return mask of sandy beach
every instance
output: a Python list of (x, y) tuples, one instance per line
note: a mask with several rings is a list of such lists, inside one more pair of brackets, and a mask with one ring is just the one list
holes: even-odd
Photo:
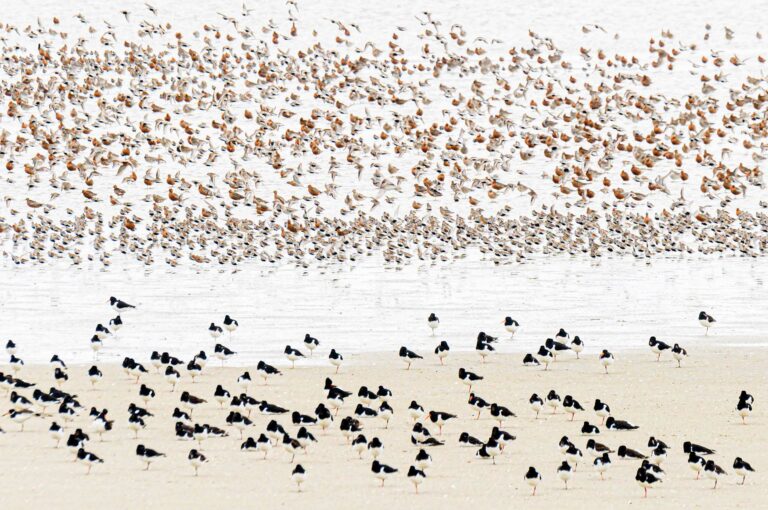
[[(731, 508), (752, 506), (768, 497), (764, 473), (768, 455), (763, 447), (767, 434), (760, 390), (766, 386), (767, 349), (757, 348), (698, 349), (688, 345), (690, 356), (679, 370), (668, 356), (658, 363), (648, 350), (620, 352), (610, 373), (605, 376), (593, 350), (584, 352), (581, 361), (564, 354), (550, 371), (521, 366), (519, 354), (498, 354), (483, 365), (474, 353), (452, 354), (443, 367), (432, 354), (406, 371), (394, 351), (350, 357), (336, 376), (332, 366), (285, 368), (283, 377), (274, 377), (266, 387), (255, 381), (248, 394), (309, 415), (324, 398), (323, 381), (329, 375), (340, 388), (355, 392), (364, 384), (374, 388), (381, 384), (393, 391), (394, 416), (386, 429), (378, 418), (363, 420), (366, 438), (379, 437), (385, 446), (381, 461), (401, 470), (380, 489), (370, 470), (371, 456), (359, 460), (338, 429), (341, 418), (352, 414), (358, 398), (350, 396), (329, 431), (311, 428), (319, 442), (295, 457), (310, 474), (301, 494), (290, 482), (290, 454), (275, 447), (264, 461), (258, 453), (241, 453), (238, 430), (226, 426), (227, 407), (221, 410), (212, 397), (217, 382), (234, 393), (243, 368), (218, 368), (214, 359), (195, 383), (185, 374), (175, 392), (154, 369), (141, 380), (158, 392), (148, 409), (155, 414), (136, 440), (127, 426), (127, 408), (130, 401), (141, 405), (137, 385), (116, 365), (100, 365), (105, 378), (93, 389), (86, 376), (87, 366), (70, 366), (64, 389), (77, 395), (84, 406), (106, 407), (116, 426), (100, 440), (93, 433), (86, 449), (106, 460), (88, 475), (65, 447), (56, 448), (47, 431), (52, 418), (32, 418), (23, 431), (6, 417), (0, 418), (0, 465), (4, 508), (114, 508), (245, 508), (250, 506), (324, 508), (433, 508), (440, 504), (455, 508), (500, 508), (515, 505), (537, 508), (564, 507), (573, 508), (600, 501), (602, 508), (635, 505), (651, 508), (708, 507)], [(596, 439), (614, 449), (623, 444), (646, 453), (648, 436), (662, 438), (672, 449), (663, 465), (668, 477), (645, 499), (633, 476), (639, 463), (612, 455), (613, 465), (603, 482), (593, 468), (580, 431), (582, 420), (599, 423), (591, 408), (596, 397), (611, 405), (613, 416), (640, 425), (636, 432), (603, 431)], [(458, 447), (458, 436), (463, 430), (485, 441), (495, 423), (486, 410), (477, 421), (467, 401), (467, 388), (456, 377), (460, 366), (486, 377), (473, 390), (487, 400), (506, 405), (518, 415), (503, 427), (518, 437), (493, 464), (475, 456), (475, 448)], [(443, 428), (444, 446), (427, 449), (434, 461), (417, 496), (405, 475), (418, 449), (410, 444), (411, 421), (406, 410), (413, 398), (426, 409), (450, 412), (459, 415)], [(197, 443), (175, 440), (171, 413), (183, 389), (210, 402), (194, 412), (192, 420), (228, 429), (229, 437), (204, 441), (201, 449), (210, 460), (195, 477), (186, 455)], [(729, 473), (713, 491), (711, 479), (695, 480), (681, 447), (685, 439), (718, 450), (713, 459)], [(544, 396), (551, 389), (574, 396), (588, 411), (571, 423), (561, 409), (553, 416), (547, 409), (537, 420), (527, 403), (532, 392)], [(566, 493), (555, 471), (562, 459), (556, 444), (566, 434), (585, 453), (585, 463), (579, 465)], [(19, 376), (46, 389), (54, 383), (50, 365), (26, 366)], [(749, 390), (756, 398), (756, 410), (744, 426), (734, 409), (741, 389)], [(133, 452), (139, 442), (168, 455), (146, 471)], [(741, 486), (731, 467), (735, 456), (741, 456), (758, 470)], [(528, 466), (535, 466), (544, 478), (534, 498), (522, 477)], [(244, 437), (260, 435), (270, 418), (256, 413)], [(66, 428), (88, 427), (91, 421), (86, 412)], [(292, 435), (297, 431), (287, 415), (277, 419)], [(4, 397), (0, 409), (4, 413), (10, 404)], [(428, 422), (427, 426), (436, 436), (438, 427)]]

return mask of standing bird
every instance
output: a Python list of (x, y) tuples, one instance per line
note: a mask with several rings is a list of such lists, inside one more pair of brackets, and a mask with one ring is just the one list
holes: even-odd
[(146, 448), (143, 444), (139, 444), (136, 448), (136, 454), (142, 462), (146, 464), (145, 471), (149, 470), (150, 465), (161, 457), (165, 457), (166, 455), (150, 448)]
[(653, 353), (657, 355), (657, 362), (660, 361), (660, 357), (663, 352), (670, 349), (670, 346), (663, 341), (657, 340), (655, 336), (651, 336), (648, 343)]
[(607, 349), (603, 349), (599, 357), (601, 363), (605, 370), (605, 374), (608, 374), (608, 367), (612, 365), (614, 361), (614, 356)]
[(87, 470), (86, 474), (89, 474), (93, 465), (96, 464), (100, 464), (104, 462), (103, 460), (94, 454), (89, 452), (86, 452), (83, 448), (79, 448), (77, 452), (76, 460), (86, 465), (87, 466)]
[(237, 320), (233, 319), (228, 315), (225, 315), (223, 322), (224, 327), (229, 333), (230, 339), (232, 334), (238, 328), (239, 324)]
[(564, 482), (565, 486), (565, 490), (568, 490), (568, 481), (573, 477), (573, 471), (570, 465), (567, 461), (563, 461), (557, 469), (558, 477)]
[(298, 350), (293, 348), (289, 345), (286, 345), (285, 350), (284, 348), (284, 353), (286, 357), (292, 364), (292, 368), (295, 368), (295, 361), (301, 358), (306, 357)]
[(444, 365), (444, 359), (449, 355), (450, 348), (447, 342), (444, 340), (435, 348), (434, 353), (438, 356), (441, 365)]
[(542, 479), (541, 474), (532, 466), (528, 468), (524, 478), (529, 486), (533, 487), (532, 496), (535, 496), (538, 484), (540, 483)]
[(423, 359), (423, 357), (408, 349), (404, 345), (399, 350), (399, 356), (407, 365), (406, 370), (409, 370), (411, 365), (415, 360), (419, 359)]
[(306, 482), (307, 476), (308, 476), (306, 471), (301, 464), (297, 464), (294, 468), (291, 475), (291, 481), (297, 485), (298, 492), (301, 492), (301, 485)]
[(513, 338), (517, 330), (520, 326), (518, 322), (509, 316), (506, 316), (503, 322), (505, 328), (508, 333), (510, 333), (510, 337)]
[(381, 481), (381, 487), (384, 487), (384, 481), (399, 470), (385, 464), (380, 463), (378, 460), (374, 460), (371, 466), (371, 470), (374, 474), (375, 477)]
[(208, 460), (204, 455), (200, 453), (195, 449), (191, 449), (188, 455), (188, 460), (190, 464), (195, 470), (195, 476), (198, 476), (198, 470), (203, 464), (208, 462)]
[(548, 370), (549, 363), (550, 365), (554, 359), (553, 353), (543, 345), (541, 345), (535, 356), (538, 362), (545, 365), (545, 371)]
[(437, 329), (439, 325), (439, 319), (434, 313), (430, 313), (430, 314), (427, 321), (430, 328), (432, 332), (432, 336), (434, 336)]
[(644, 489), (644, 497), (647, 498), (647, 494), (648, 488), (652, 487), (655, 484), (661, 482), (661, 479), (657, 477), (653, 474), (640, 467), (636, 473), (635, 479), (640, 486)]
[(313, 354), (313, 352), (319, 345), (319, 341), (317, 338), (313, 337), (308, 333), (306, 333), (303, 342), (304, 344), (310, 352), (310, 358)]
[(335, 373), (338, 373), (344, 359), (342, 355), (332, 348), (329, 355), (329, 360), (332, 365), (336, 367)]
[(415, 466), (410, 466), (407, 475), (408, 478), (414, 486), (415, 491), (418, 495), (418, 488), (421, 483), (425, 480), (426, 476), (425, 472), (416, 468)]
[(675, 343), (671, 351), (674, 359), (678, 362), (678, 368), (682, 367), (681, 366), (681, 361), (687, 357), (687, 351), (676, 343)]
[(708, 334), (708, 330), (713, 326), (716, 321), (714, 318), (703, 311), (701, 311), (698, 316), (698, 319), (701, 326), (705, 328), (705, 336)]
[(584, 349), (585, 345), (578, 335), (576, 335), (571, 342), (570, 345), (571, 348), (576, 354), (577, 359), (580, 359), (580, 354)]
[(714, 480), (714, 489), (716, 489), (719, 479), (727, 474), (724, 469), (719, 466), (712, 460), (708, 460), (704, 467), (704, 472), (706, 477)]
[(746, 476), (749, 472), (755, 472), (751, 465), (740, 457), (736, 457), (734, 461), (733, 467), (735, 472), (738, 476), (742, 476), (742, 481), (740, 485), (744, 485)]
[(529, 398), (529, 404), (531, 408), (536, 414), (536, 418), (538, 418), (539, 414), (542, 409), (544, 405), (544, 401), (535, 393)]

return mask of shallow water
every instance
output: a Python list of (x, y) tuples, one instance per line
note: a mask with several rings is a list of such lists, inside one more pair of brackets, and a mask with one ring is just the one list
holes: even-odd
[[(520, 265), (494, 266), (483, 260), (466, 260), (435, 266), (414, 264), (401, 270), (387, 269), (374, 259), (346, 268), (313, 269), (304, 273), (288, 266), (269, 271), (250, 266), (236, 272), (211, 270), (202, 272), (121, 270), (93, 271), (85, 269), (51, 268), (32, 274), (24, 269), (2, 270), (4, 284), (0, 292), (0, 321), (3, 338), (12, 338), (20, 345), (19, 356), (28, 361), (46, 361), (54, 351), (68, 361), (91, 361), (89, 341), (96, 324), (115, 316), (107, 302), (111, 294), (139, 307), (123, 316), (125, 324), (116, 339), (108, 339), (100, 359), (115, 359), (128, 353), (146, 360), (152, 349), (166, 350), (186, 358), (201, 348), (211, 352), (215, 343), (206, 332), (210, 322), (220, 323), (227, 312), (241, 323), (231, 340), (225, 335), (221, 340), (239, 353), (233, 362), (247, 365), (262, 358), (282, 361), (281, 353), (286, 343), (302, 348), (303, 334), (309, 332), (322, 342), (317, 356), (325, 357), (332, 346), (343, 353), (367, 351), (395, 351), (401, 344), (428, 355), (440, 339), (446, 339), (454, 350), (471, 350), (479, 330), (502, 337), (501, 350), (532, 350), (561, 327), (587, 341), (588, 352), (599, 348), (622, 349), (643, 348), (650, 335), (688, 347), (707, 341), (754, 345), (763, 341), (768, 322), (763, 261), (739, 258), (679, 260), (665, 259), (647, 263), (626, 259), (593, 261), (585, 258), (551, 257)], [(523, 325), (514, 340), (508, 340), (501, 323), (505, 315), (511, 315)], [(719, 320), (707, 338), (696, 317), (702, 308)], [(442, 319), (437, 338), (432, 338), (425, 319), (433, 311)]]

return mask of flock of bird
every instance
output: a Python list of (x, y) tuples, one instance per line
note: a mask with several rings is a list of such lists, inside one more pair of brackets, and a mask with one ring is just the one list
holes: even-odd
[(559, 48), (554, 39), (530, 31), (528, 40), (508, 41), (470, 35), (460, 23), (449, 27), (426, 11), (380, 40), (352, 21), (302, 20), (298, 4), (289, 1), (286, 20), (260, 22), (249, 8), (183, 32), (154, 5), (141, 12), (122, 11), (119, 20), (97, 20), (86, 14), (46, 18), (26, 27), (0, 22), (0, 155), (4, 193), (0, 214), (3, 256), (17, 265), (54, 263), (110, 265), (115, 258), (133, 258), (143, 263), (236, 265), (248, 261), (307, 265), (380, 255), (386, 264), (452, 260), (475, 250), (495, 263), (520, 262), (537, 253), (652, 256), (700, 252), (761, 257), (768, 249), (768, 202), (761, 199), (768, 123), (761, 113), (768, 99), (762, 54), (739, 56), (730, 49), (734, 38), (763, 38), (706, 25), (699, 41), (683, 41), (667, 30), (649, 38), (647, 50), (632, 55), (611, 51), (603, 26), (583, 26), (584, 45), (577, 50)]
[[(78, 396), (67, 392), (67, 364), (56, 354), (51, 359), (56, 385), (46, 392), (20, 376), (25, 364), (17, 355), (17, 344), (10, 339), (6, 344), (11, 374), (0, 373), (0, 384), (8, 396), (11, 409), (5, 414), (23, 430), (29, 419), (50, 420), (49, 433), (57, 448), (63, 443), (75, 459), (86, 466), (86, 474), (103, 462), (90, 435), (103, 436), (122, 426), (132, 431), (136, 443), (135, 454), (146, 471), (166, 454), (143, 443), (139, 437), (158, 412), (171, 413), (175, 424), (172, 432), (177, 440), (198, 443), (188, 452), (188, 461), (196, 474), (210, 461), (202, 448), (206, 440), (238, 434), (242, 451), (258, 452), (266, 459), (272, 449), (279, 448), (290, 454), (293, 465), (297, 451), (306, 453), (318, 439), (311, 430), (338, 429), (356, 456), (370, 455), (372, 475), (382, 485), (401, 470), (383, 462), (384, 443), (377, 437), (365, 436), (371, 420), (377, 420), (387, 428), (395, 413), (396, 395), (382, 384), (375, 389), (362, 386), (356, 393), (341, 388), (328, 377), (321, 389), (326, 395), (311, 415), (251, 396), (255, 383), (248, 369), (235, 380), (219, 380), (212, 395), (195, 395), (187, 390), (180, 392), (177, 406), (172, 409), (148, 408), (160, 391), (175, 392), (181, 380), (188, 377), (191, 381), (207, 375), (208, 354), (202, 350), (186, 362), (167, 352), (151, 352), (147, 365), (127, 356), (121, 364), (126, 376), (136, 385), (136, 401), (129, 404), (127, 423), (115, 423), (108, 409), (86, 408)], [(527, 401), (537, 420), (540, 413), (563, 411), (571, 420), (584, 417), (580, 431), (587, 439), (585, 453), (566, 435), (555, 445), (564, 457), (555, 474), (567, 488), (580, 464), (591, 465), (602, 479), (615, 460), (638, 462), (635, 479), (646, 493), (665, 479), (664, 461), (674, 452), (673, 447), (651, 435), (646, 448), (635, 449), (622, 443), (617, 449), (597, 441), (603, 430), (619, 432), (639, 429), (637, 425), (613, 415), (608, 404), (596, 398), (591, 410), (601, 423), (591, 423), (589, 410), (569, 394), (562, 397), (553, 389), (542, 397), (534, 393)], [(457, 377), (469, 389), (466, 403), (477, 421), (485, 412), (495, 424), (486, 440), (462, 431), (457, 445), (475, 448), (475, 456), (495, 464), (509, 443), (517, 438), (506, 429), (520, 414), (499, 402), (488, 402), (476, 392), (485, 377), (461, 367)], [(427, 450), (446, 445), (442, 429), (459, 415), (441, 410), (428, 410), (412, 399), (407, 409), (414, 460), (405, 473), (417, 493), (434, 461)], [(587, 363), (585, 342), (561, 328), (553, 338), (548, 338), (535, 355), (526, 354), (523, 365), (543, 365), (545, 371), (561, 356), (571, 354)], [(715, 450), (685, 440), (681, 447), (698, 479), (701, 474), (714, 481), (714, 488), (728, 472), (714, 461)], [(96, 361), (104, 342), (123, 328), (123, 316), (137, 313), (134, 306), (112, 296), (109, 302), (116, 315), (107, 325), (97, 324), (91, 343)], [(227, 314), (221, 324), (211, 323), (207, 331), (216, 343), (212, 355), (223, 365), (238, 354), (220, 342), (226, 331), (230, 339), (239, 327), (238, 321)], [(284, 353), (292, 368), (319, 348), (320, 340), (306, 333), (300, 348), (285, 346)], [(680, 365), (687, 355), (686, 350), (651, 337), (648, 344), (657, 361), (668, 351)], [(475, 348), (483, 364), (499, 339), (480, 331)], [(751, 415), (755, 398), (742, 390), (735, 409), (743, 422)], [(261, 360), (254, 373), (264, 384), (285, 372)], [(197, 409), (221, 409), (223, 418), (217, 423), (201, 423), (195, 419)], [(403, 346), (397, 352), (407, 371), (425, 357)], [(290, 479), (300, 492), (310, 472), (298, 463), (292, 469)], [(543, 475), (532, 465), (522, 477), (535, 494)], [(739, 456), (733, 463), (733, 472), (740, 477), (742, 485), (753, 467)], [(331, 348), (327, 361), (336, 374), (343, 368), (344, 356)], [(433, 351), (442, 366), (450, 353), (451, 347), (443, 339)], [(501, 322), (512, 339), (522, 325), (510, 316)], [(597, 357), (606, 374), (616, 358), (604, 349)], [(95, 363), (87, 370), (91, 385), (101, 384), (103, 373)], [(260, 433), (251, 415), (254, 411), (271, 419)], [(427, 326), (436, 336), (441, 321), (434, 312), (427, 317)], [(147, 379), (158, 381), (152, 368), (167, 381), (167, 389), (149, 387)], [(716, 320), (702, 311), (698, 320), (708, 333)], [(88, 415), (89, 429), (75, 428), (74, 421)], [(295, 430), (291, 431), (282, 417), (288, 417)], [(427, 427), (437, 427), (435, 435)]]

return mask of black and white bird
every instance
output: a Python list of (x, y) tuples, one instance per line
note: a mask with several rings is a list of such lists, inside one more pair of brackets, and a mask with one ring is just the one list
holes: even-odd
[(577, 334), (570, 343), (571, 348), (576, 354), (576, 358), (580, 360), (580, 353), (584, 351), (585, 345)]
[(536, 414), (536, 418), (538, 418), (539, 414), (542, 409), (544, 405), (544, 401), (535, 393), (529, 398), (529, 404), (531, 408)]
[(230, 335), (236, 331), (239, 325), (238, 321), (232, 318), (227, 314), (223, 321), (224, 328), (230, 333)]
[(573, 471), (577, 468), (579, 463), (582, 461), (583, 455), (580, 449), (575, 446), (574, 444), (570, 444), (564, 454), (568, 463), (573, 466)]
[(16, 343), (12, 340), (8, 340), (5, 347), (6, 351), (6, 353), (10, 356), (14, 356), (17, 352), (17, 347)]
[(600, 429), (596, 426), (591, 424), (587, 421), (584, 421), (582, 426), (581, 429), (581, 433), (584, 435), (599, 435), (600, 433)]
[(570, 335), (562, 328), (561, 329), (560, 327), (558, 332), (555, 336), (555, 340), (558, 342), (564, 342), (570, 339)]
[(201, 398), (195, 396), (191, 394), (187, 391), (184, 391), (180, 397), (181, 406), (187, 409), (191, 414), (197, 408), (201, 406), (207, 402), (207, 401)]
[(238, 430), (240, 435), (241, 440), (243, 436), (243, 431), (248, 427), (253, 425), (253, 421), (248, 418), (237, 411), (231, 411), (226, 418), (226, 423)]
[(468, 371), (463, 368), (460, 368), (458, 374), (459, 379), (469, 388), (470, 393), (473, 385), (477, 382), (483, 380), (483, 377), (476, 374), (472, 372)]
[(649, 461), (653, 464), (659, 467), (667, 458), (667, 448), (661, 445), (659, 445), (651, 451), (650, 457)]
[(568, 488), (568, 482), (572, 479), (573, 473), (573, 469), (567, 461), (563, 461), (557, 469), (558, 478), (564, 482), (566, 491)]
[(418, 359), (423, 359), (423, 357), (410, 350), (404, 346), (401, 346), (398, 353), (399, 356), (407, 366), (406, 370), (409, 370), (413, 362)]
[(379, 406), (378, 413), (379, 418), (385, 422), (385, 429), (387, 428), (390, 420), (394, 413), (393, 408), (389, 405), (387, 401), (382, 401), (381, 405)]
[(206, 456), (199, 452), (195, 449), (191, 449), (187, 457), (190, 464), (195, 470), (195, 476), (198, 476), (198, 471), (200, 467), (204, 464), (208, 462)]
[(703, 470), (706, 463), (705, 459), (693, 452), (690, 452), (688, 458), (688, 465), (692, 470), (696, 472), (696, 479), (698, 480), (700, 476), (701, 471)]
[(655, 336), (651, 336), (649, 340), (648, 344), (652, 352), (657, 355), (657, 362), (660, 361), (660, 357), (663, 352), (671, 349), (671, 347), (663, 341), (657, 340)]
[(544, 346), (542, 344), (535, 355), (536, 360), (541, 364), (545, 365), (545, 371), (548, 370), (548, 366), (553, 362), (554, 356), (552, 352)]
[(11, 409), (2, 416), (8, 416), (13, 421), (20, 424), (20, 429), (23, 433), (24, 430), (25, 422), (29, 419), (33, 417), (40, 417), (42, 414), (26, 409), (17, 410), (15, 409)]
[(719, 479), (726, 475), (727, 475), (726, 471), (715, 463), (713, 460), (708, 460), (704, 467), (704, 473), (707, 478), (714, 480), (714, 489), (716, 489)]
[(104, 340), (109, 336), (111, 335), (111, 333), (109, 329), (104, 326), (100, 323), (96, 326), (94, 335), (98, 338), (103, 341)]
[(410, 466), (407, 473), (407, 477), (411, 482), (414, 486), (416, 494), (418, 494), (419, 490), (419, 485), (426, 479), (426, 475), (424, 471), (416, 468), (415, 466)]
[(170, 365), (168, 365), (165, 370), (164, 377), (167, 382), (172, 385), (172, 392), (175, 391), (175, 387), (178, 383), (181, 377), (180, 373)]
[(359, 434), (352, 439), (351, 446), (353, 451), (358, 454), (358, 458), (362, 460), (362, 454), (367, 450), (368, 446), (368, 442), (366, 436), (363, 434)]
[(607, 429), (620, 431), (621, 430), (634, 430), (639, 428), (639, 427), (627, 421), (621, 420), (617, 420), (612, 417), (608, 417), (605, 423)]
[(146, 448), (143, 444), (139, 444), (136, 448), (136, 454), (139, 458), (146, 466), (144, 470), (149, 470), (150, 465), (162, 457), (166, 457), (166, 455), (155, 450), (150, 448)]
[(223, 333), (223, 329), (219, 326), (212, 322), (208, 327), (208, 331), (211, 337), (215, 339), (218, 339), (221, 335)]
[(377, 416), (378, 412), (374, 409), (365, 406), (361, 403), (358, 403), (355, 409), (354, 413), (356, 417), (363, 418), (372, 418)]
[(266, 401), (261, 401), (259, 407), (259, 411), (264, 415), (276, 415), (285, 414), (289, 412), (289, 410), (274, 404), (272, 404)]
[(291, 438), (288, 434), (284, 434), (282, 440), (282, 444), (283, 448), (287, 453), (291, 454), (291, 458), (290, 463), (294, 462), (296, 452), (301, 449), (301, 445), (297, 439)]
[(439, 319), (434, 313), (430, 313), (430, 314), (427, 320), (429, 326), (432, 332), (433, 337), (439, 325)]
[(687, 351), (683, 348), (677, 343), (675, 343), (671, 351), (674, 359), (678, 362), (678, 368), (680, 368), (682, 360), (688, 356)]
[(24, 361), (20, 358), (19, 358), (14, 355), (10, 355), (9, 364), (11, 368), (15, 375), (20, 372), (24, 365)]
[(55, 368), (59, 368), (65, 370), (67, 369), (67, 367), (63, 360), (56, 354), (54, 354), (50, 360), (50, 364)]
[(645, 468), (639, 467), (636, 473), (635, 479), (640, 486), (644, 489), (644, 497), (647, 497), (647, 493), (648, 489), (659, 483), (661, 483), (661, 479), (657, 477), (653, 474), (644, 469)]
[(476, 453), (476, 456), (483, 458), (491, 458), (494, 465), (495, 465), (495, 457), (501, 455), (502, 451), (501, 446), (498, 441), (492, 438), (488, 438), (490, 439), (484, 444), (481, 447)]
[(54, 371), (54, 381), (55, 379), (57, 385), (60, 389), (64, 382), (65, 382), (69, 379), (68, 375), (65, 371), (58, 367), (56, 367)]
[(607, 403), (602, 402), (599, 398), (595, 400), (595, 405), (591, 408), (596, 412), (594, 413), (601, 418), (600, 422), (600, 426), (605, 423), (605, 419), (611, 415), (611, 409)]
[(755, 471), (749, 463), (745, 461), (740, 457), (736, 457), (733, 464), (733, 469), (737, 475), (742, 477), (742, 481), (740, 485), (744, 485), (747, 474)]
[(114, 297), (110, 297), (109, 300), (110, 305), (113, 309), (113, 310), (119, 314), (136, 308), (136, 307)]
[(56, 442), (56, 448), (58, 448), (61, 441), (64, 439), (65, 435), (64, 429), (53, 420), (49, 428), (49, 434)]
[(226, 361), (230, 359), (236, 354), (236, 352), (221, 344), (217, 343), (214, 347), (214, 356), (221, 361), (222, 367)]
[(526, 366), (539, 366), (540, 364), (539, 362), (534, 355), (530, 353), (526, 353), (526, 354), (523, 359), (523, 365)]
[(503, 422), (507, 420), (517, 416), (511, 410), (504, 406), (500, 405), (496, 403), (492, 403), (490, 407), (490, 413), (493, 418), (499, 423), (499, 427), (503, 426)]
[(398, 469), (392, 467), (381, 463), (377, 460), (373, 460), (371, 467), (371, 471), (373, 472), (375, 477), (381, 481), (381, 487), (383, 487), (386, 479), (393, 475), (394, 473), (398, 472)]
[(294, 468), (291, 475), (291, 482), (296, 484), (298, 492), (301, 492), (301, 485), (306, 482), (308, 475), (306, 471), (301, 464), (297, 464)]
[(149, 402), (153, 400), (156, 395), (155, 391), (151, 388), (142, 383), (139, 389), (139, 394), (140, 398), (144, 401), (145, 406), (148, 406)]
[(284, 348), (284, 353), (286, 357), (292, 364), (292, 368), (295, 368), (295, 361), (301, 358), (306, 357), (298, 350), (293, 348), (289, 345), (286, 345), (285, 350)]
[(705, 328), (705, 337), (708, 333), (708, 330), (713, 326), (716, 321), (712, 316), (703, 311), (701, 311), (698, 316), (698, 319), (701, 326)]
[(568, 450), (572, 447), (574, 446), (574, 445), (567, 436), (562, 436), (558, 443), (558, 448), (561, 454), (565, 455)]
[(108, 325), (114, 333), (116, 333), (120, 330), (123, 325), (123, 322), (120, 315), (117, 315), (109, 321)]
[(554, 390), (550, 390), (546, 397), (546, 405), (552, 409), (552, 414), (555, 414), (557, 410), (560, 406), (562, 402), (560, 397)]
[(618, 456), (622, 458), (634, 459), (638, 459), (642, 460), (647, 458), (647, 456), (641, 453), (636, 450), (629, 448), (625, 445), (621, 445), (617, 450)]
[(449, 420), (457, 418), (457, 416), (446, 412), (438, 411), (430, 411), (428, 415), (428, 420), (437, 425), (439, 429), (439, 435), (442, 435), (442, 428)]
[(94, 387), (103, 377), (102, 373), (96, 365), (94, 365), (89, 368), (88, 373), (89, 380)]
[(197, 363), (196, 364), (195, 358), (189, 361), (186, 367), (186, 371), (191, 378), (193, 385), (195, 382), (195, 378), (202, 374), (203, 367)]
[(371, 456), (374, 460), (379, 458), (383, 452), (384, 446), (380, 439), (378, 437), (374, 437), (367, 445), (367, 449)]
[(417, 422), (419, 420), (424, 416), (425, 412), (424, 408), (415, 401), (411, 401), (410, 406), (409, 404), (408, 411), (409, 415), (413, 421), (413, 422)]
[(87, 466), (86, 474), (89, 474), (94, 464), (102, 464), (104, 461), (100, 458), (94, 454), (86, 451), (82, 448), (77, 449), (76, 459), (77, 461)]
[(741, 418), (744, 425), (746, 423), (746, 419), (752, 412), (752, 405), (746, 401), (742, 400), (739, 400), (736, 407), (737, 412)]
[(476, 352), (480, 355), (482, 363), (485, 363), (486, 359), (491, 353), (495, 351), (495, 349), (492, 344), (478, 339), (476, 342), (476, 346), (475, 348)]
[(333, 421), (333, 417), (329, 409), (321, 402), (315, 409), (316, 422), (319, 427), (324, 431), (331, 425)]
[(504, 320), (503, 324), (507, 332), (510, 333), (510, 337), (514, 337), (515, 334), (520, 326), (518, 322), (508, 315)]
[(490, 405), (487, 401), (473, 393), (470, 393), (468, 402), (470, 406), (474, 407), (477, 411), (476, 420), (479, 420), (480, 415), (483, 409), (490, 407)]
[(482, 446), (484, 443), (479, 439), (471, 435), (467, 432), (462, 432), (459, 437), (459, 444), (463, 446)]
[(563, 400), (562, 404), (563, 408), (566, 413), (571, 415), (570, 421), (573, 421), (577, 412), (581, 412), (585, 410), (584, 409), (579, 402), (574, 399), (571, 395), (566, 395)]
[(449, 344), (444, 340), (442, 340), (435, 349), (434, 352), (437, 356), (439, 360), (441, 365), (444, 365), (444, 359), (448, 356), (450, 349)]
[(604, 473), (609, 469), (611, 465), (611, 461), (608, 453), (606, 452), (601, 455), (601, 456), (594, 459), (593, 464), (594, 468), (600, 475), (601, 480), (604, 480)]
[(282, 375), (282, 373), (276, 368), (272, 366), (261, 360), (257, 363), (257, 373), (264, 381), (265, 385), (267, 384), (268, 378), (274, 375)]
[(305, 346), (309, 351), (311, 356), (313, 355), (313, 351), (319, 346), (319, 341), (317, 338), (313, 337), (307, 332), (304, 337), (303, 342)]
[(336, 367), (335, 373), (338, 373), (342, 364), (344, 359), (342, 355), (332, 348), (329, 354), (329, 361), (332, 365)]
[(530, 466), (524, 476), (526, 482), (529, 486), (533, 488), (532, 496), (535, 496), (537, 488), (542, 479), (541, 475), (535, 468)]
[(690, 453), (692, 452), (698, 455), (712, 455), (716, 453), (716, 451), (712, 449), (693, 443), (689, 441), (685, 441), (683, 444), (683, 449), (684, 453)]
[(425, 471), (432, 466), (432, 457), (428, 454), (426, 450), (420, 449), (415, 458), (415, 465), (421, 470)]
[(544, 345), (553, 355), (554, 359), (556, 360), (558, 355), (563, 352), (571, 350), (570, 346), (560, 341), (553, 340), (552, 338), (547, 338)]
[(249, 390), (250, 385), (252, 384), (252, 380), (249, 371), (245, 371), (244, 373), (238, 376), (237, 383), (241, 390), (245, 392)]
[(600, 354), (599, 359), (601, 364), (605, 370), (605, 374), (608, 374), (608, 367), (614, 363), (614, 358), (613, 354), (608, 351), (607, 349), (603, 349)]
[(601, 443), (596, 442), (594, 439), (590, 438), (586, 444), (586, 448), (587, 452), (595, 458), (601, 456), (606, 453), (613, 453), (613, 451), (607, 446)]

